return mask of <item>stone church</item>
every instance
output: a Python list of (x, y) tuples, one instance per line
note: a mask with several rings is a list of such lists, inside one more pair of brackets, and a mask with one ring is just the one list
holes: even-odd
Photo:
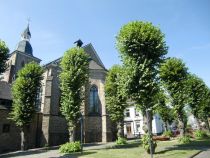
[[(68, 131), (66, 122), (59, 109), (60, 103), (60, 99), (59, 80), (58, 76), (60, 69), (59, 65), (61, 58), (59, 58), (49, 63), (43, 65), (44, 71), (42, 83), (42, 87), (38, 96), (36, 108), (37, 111), (29, 130), (30, 135), (29, 146), (31, 148), (41, 147), (46, 145), (51, 146), (59, 145), (68, 141)], [(113, 140), (112, 128), (111, 123), (106, 111), (105, 96), (104, 87), (107, 70), (106, 69), (96, 52), (92, 44), (88, 44), (82, 47), (91, 59), (89, 63), (89, 83), (86, 87), (85, 100), (85, 104), (81, 107), (81, 112), (83, 116), (83, 143), (94, 142), (105, 142)], [(20, 131), (11, 120), (8, 119), (8, 115), (12, 105), (11, 86), (17, 75), (17, 72), (26, 64), (32, 61), (39, 63), (41, 60), (37, 57), (33, 56), (33, 50), (30, 42), (31, 34), (28, 25), (21, 35), (21, 41), (17, 44), (17, 48), (11, 53), (7, 62), (9, 68), (0, 77), (1, 78), (0, 85), (0, 153), (20, 149)], [(78, 124), (76, 136), (79, 139), (81, 135), (79, 121)]]

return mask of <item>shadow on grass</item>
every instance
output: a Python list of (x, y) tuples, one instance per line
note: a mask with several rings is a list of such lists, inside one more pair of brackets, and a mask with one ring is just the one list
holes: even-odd
[(57, 157), (48, 157), (51, 158), (79, 158), (79, 157), (87, 155), (97, 153), (95, 152), (89, 151), (85, 151), (82, 153), (78, 153), (80, 152), (76, 153), (67, 154)]
[(178, 144), (173, 146), (167, 147), (163, 150), (155, 152), (155, 154), (164, 154), (169, 151), (176, 150), (202, 150), (204, 151), (210, 148), (210, 139), (207, 139), (203, 140), (194, 140), (187, 144)]
[(1, 158), (6, 158), (17, 157), (15, 156), (19, 157), (22, 156), (33, 155), (43, 153), (49, 151), (46, 149), (42, 149), (42, 150), (28, 151), (23, 151), (11, 153), (6, 154), (1, 156)]
[(125, 149), (138, 147), (142, 144), (139, 142), (133, 142), (131, 143), (130, 143), (122, 145), (115, 145), (111, 147), (107, 147), (106, 149), (123, 149), (127, 148)]

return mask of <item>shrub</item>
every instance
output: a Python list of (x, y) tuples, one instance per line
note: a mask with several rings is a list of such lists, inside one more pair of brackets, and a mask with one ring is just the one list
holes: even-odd
[(191, 140), (189, 136), (182, 136), (184, 137), (180, 137), (178, 140), (179, 143), (186, 144), (191, 142)]
[(204, 131), (200, 130), (196, 130), (194, 133), (195, 138), (200, 139), (202, 139), (208, 137), (207, 133)]
[(173, 135), (172, 131), (164, 131), (163, 136), (172, 137)]
[(81, 146), (80, 142), (76, 141), (77, 142), (70, 142), (69, 144), (69, 142), (62, 145), (61, 145), (59, 149), (60, 153), (68, 153), (77, 152), (81, 151)]
[(118, 145), (122, 145), (127, 144), (127, 140), (125, 138), (119, 137), (118, 138), (116, 141), (117, 146)]
[(152, 141), (152, 140), (149, 136), (149, 134), (145, 134), (144, 136), (143, 134), (142, 141), (143, 148), (148, 152), (146, 153), (150, 153), (150, 143), (149, 145), (150, 141), (150, 138), (153, 143), (152, 147), (153, 145), (153, 152), (152, 153), (156, 152), (155, 151), (155, 147), (156, 149), (157, 145), (156, 141)]

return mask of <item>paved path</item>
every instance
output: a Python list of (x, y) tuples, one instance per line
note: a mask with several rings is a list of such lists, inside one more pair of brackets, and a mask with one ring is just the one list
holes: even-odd
[[(74, 156), (64, 155), (59, 153), (58, 147), (55, 147), (55, 148), (48, 150), (43, 148), (37, 149), (33, 149), (26, 151), (18, 151), (5, 154), (0, 155), (0, 158), (76, 158), (79, 156)], [(111, 147), (115, 145), (115, 142), (109, 142), (111, 143), (101, 144), (103, 143), (97, 144), (85, 144), (83, 148), (83, 150), (105, 149), (106, 148)]]
[(203, 151), (194, 157), (195, 158), (210, 158), (210, 149)]

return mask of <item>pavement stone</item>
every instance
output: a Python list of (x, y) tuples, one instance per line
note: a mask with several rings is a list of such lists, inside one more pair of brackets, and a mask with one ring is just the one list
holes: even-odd
[[(74, 155), (73, 157), (69, 155), (64, 155), (60, 153), (59, 152), (58, 147), (53, 147), (53, 148), (46, 149), (48, 148), (31, 149), (26, 151), (20, 151), (12, 152), (0, 155), (0, 158), (74, 158)], [(92, 150), (103, 149), (114, 146), (115, 144), (115, 142), (110, 142), (108, 143), (96, 143), (84, 144), (83, 150)]]
[(210, 158), (210, 149), (206, 150), (205, 150), (200, 153), (193, 158)]

